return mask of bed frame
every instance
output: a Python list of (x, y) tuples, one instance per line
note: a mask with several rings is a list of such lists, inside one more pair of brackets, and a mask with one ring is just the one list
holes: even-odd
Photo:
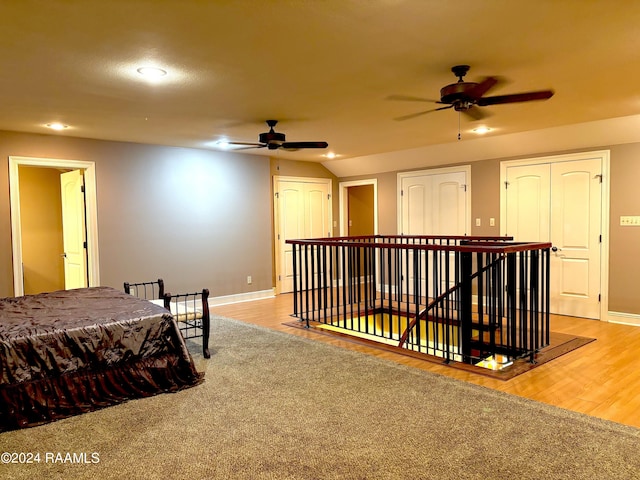
[(210, 358), (209, 344), (210, 324), (210, 315), (208, 303), (209, 289), (204, 289), (200, 292), (181, 294), (177, 294), (165, 293), (163, 299), (164, 307), (171, 312), (178, 324), (180, 330), (185, 340), (193, 338), (202, 337), (203, 357)]
[(210, 328), (210, 315), (208, 302), (209, 290), (204, 288), (201, 292), (176, 294), (165, 293), (165, 283), (161, 277), (155, 281), (137, 282), (124, 282), (124, 289), (125, 293), (148, 300), (157, 305), (162, 306), (172, 313), (185, 340), (195, 338), (202, 337), (202, 350), (204, 358), (210, 358), (209, 342)]

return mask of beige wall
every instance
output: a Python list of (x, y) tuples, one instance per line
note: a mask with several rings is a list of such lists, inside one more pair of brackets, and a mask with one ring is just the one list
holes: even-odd
[[(619, 219), (620, 215), (640, 215), (640, 143), (622, 145), (597, 147), (590, 151), (610, 149), (611, 168), (610, 189), (609, 292), (603, 292), (608, 295), (609, 311), (636, 315), (640, 315), (640, 227), (619, 227)], [(472, 235), (500, 235), (500, 162), (524, 157), (510, 157), (471, 162), (472, 220)], [(350, 181), (376, 177), (378, 181), (379, 215), (380, 234), (397, 234), (397, 172), (341, 178), (340, 181)], [(565, 153), (573, 153), (577, 150), (562, 152), (550, 152), (535, 156), (540, 157)], [(475, 227), (475, 218), (481, 218), (481, 227)], [(494, 227), (489, 226), (489, 218), (495, 218), (496, 223)], [(393, 153), (389, 153), (389, 161), (393, 162)], [(428, 168), (437, 168), (450, 165), (444, 164)]]
[[(378, 187), (379, 233), (394, 234), (397, 229), (397, 172), (337, 179), (321, 165), (284, 159), (190, 149), (66, 138), (62, 136), (0, 132), (0, 256), (0, 296), (10, 296), (13, 292), (7, 161), (10, 155), (72, 159), (96, 162), (100, 267), (102, 284), (120, 288), (125, 280), (144, 280), (163, 275), (171, 291), (207, 287), (217, 296), (270, 289), (273, 285), (272, 244), (272, 202), (264, 200), (272, 197), (272, 175), (321, 177), (334, 179), (334, 222), (339, 220), (337, 188), (339, 181), (377, 178)], [(640, 144), (597, 147), (591, 150), (611, 149), (610, 264), (609, 311), (640, 315), (640, 227), (619, 227), (619, 215), (640, 215), (640, 196), (637, 185), (640, 178)], [(472, 162), (472, 218), (481, 217), (483, 226), (471, 228), (474, 235), (492, 235), (499, 232), (499, 162), (513, 157)], [(496, 218), (496, 227), (488, 227), (489, 217)], [(246, 285), (247, 275), (253, 276), (253, 285)], [(571, 152), (549, 152), (540, 156)]]
[(640, 227), (620, 227), (620, 215), (640, 215), (640, 144), (630, 144), (611, 147), (611, 191), (610, 196), (611, 206), (610, 210), (609, 293), (609, 311), (640, 314)]
[(56, 169), (20, 166), (19, 173), (20, 209), (23, 265), (24, 293), (31, 294), (56, 290), (64, 288), (64, 265), (62, 255), (63, 251), (60, 171)]
[[(163, 277), (170, 292), (175, 293), (210, 288), (212, 297), (272, 289), (272, 279), (270, 203), (264, 200), (270, 195), (270, 176), (269, 161), (266, 157), (215, 152), (203, 150), (77, 139), (53, 136), (0, 132), (0, 292), (0, 296), (11, 296), (13, 292), (12, 256), (9, 211), (8, 156), (23, 156), (92, 161), (96, 164), (100, 283), (120, 289), (124, 281), (143, 281)], [(245, 283), (248, 275), (253, 277), (252, 286)]]
[[(471, 186), (472, 198), (471, 214), (472, 220), (471, 235), (478, 236), (500, 236), (500, 161), (496, 160), (474, 162), (471, 165)], [(481, 226), (477, 228), (475, 220), (480, 217)], [(495, 226), (490, 226), (490, 219), (495, 218)]]

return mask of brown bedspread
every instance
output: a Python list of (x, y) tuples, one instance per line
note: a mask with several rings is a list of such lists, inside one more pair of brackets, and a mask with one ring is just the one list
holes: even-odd
[(95, 287), (0, 299), (0, 431), (33, 426), (112, 405), (131, 399), (150, 396), (164, 392), (172, 392), (202, 383), (204, 374), (198, 373), (173, 317), (163, 308), (108, 287)]

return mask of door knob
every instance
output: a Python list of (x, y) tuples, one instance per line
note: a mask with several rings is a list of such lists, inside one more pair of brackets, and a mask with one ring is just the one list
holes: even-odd
[(557, 248), (559, 247), (554, 246), (550, 249), (554, 252), (560, 251), (562, 249)]

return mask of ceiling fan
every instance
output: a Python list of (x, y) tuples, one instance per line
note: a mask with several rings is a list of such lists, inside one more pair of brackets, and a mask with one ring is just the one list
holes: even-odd
[(270, 150), (282, 149), (287, 150), (294, 150), (312, 148), (328, 148), (328, 142), (287, 142), (283, 133), (274, 132), (274, 128), (278, 121), (276, 120), (267, 120), (266, 123), (271, 129), (267, 132), (259, 134), (259, 143), (235, 142), (227, 142), (228, 144), (244, 146), (244, 148), (235, 149), (238, 150), (256, 148), (267, 148)]
[(470, 68), (468, 65), (456, 65), (451, 70), (458, 78), (458, 82), (447, 85), (440, 90), (440, 101), (401, 95), (393, 95), (387, 98), (391, 100), (416, 101), (424, 101), (447, 105), (442, 107), (419, 112), (399, 117), (394, 120), (407, 120), (430, 112), (452, 108), (456, 111), (464, 113), (475, 121), (485, 117), (486, 113), (477, 108), (492, 105), (549, 99), (555, 93), (551, 90), (544, 90), (487, 97), (483, 96), (501, 81), (496, 77), (487, 77), (478, 83), (464, 81), (464, 77)]

